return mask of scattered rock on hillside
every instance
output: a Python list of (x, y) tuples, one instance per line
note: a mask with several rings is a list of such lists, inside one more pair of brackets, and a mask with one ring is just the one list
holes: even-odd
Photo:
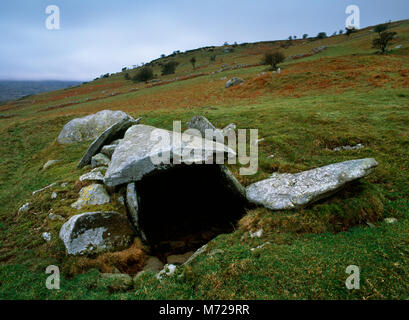
[(42, 235), (43, 239), (47, 242), (51, 241), (51, 234), (49, 232), (46, 232), (42, 233)]
[(92, 168), (94, 168), (102, 166), (108, 166), (110, 162), (110, 159), (105, 155), (101, 153), (99, 153), (94, 156), (93, 156), (91, 160), (91, 164)]
[(117, 251), (122, 250), (130, 246), (134, 237), (134, 233), (130, 226), (127, 218), (116, 212), (87, 212), (71, 217), (61, 228), (59, 235), (65, 246), (68, 254), (75, 255), (91, 254), (112, 251)]
[[(125, 136), (116, 149), (104, 178), (104, 183), (108, 186), (112, 187), (118, 185), (141, 180), (145, 175), (155, 171), (164, 170), (173, 166), (172, 164), (156, 163), (153, 159), (157, 160), (167, 155), (171, 155), (173, 159), (178, 157), (182, 162), (189, 163), (204, 163), (210, 159), (216, 159), (219, 154), (225, 157), (235, 157), (236, 153), (231, 149), (224, 145), (216, 142), (209, 145), (204, 139), (183, 133), (181, 146), (173, 138), (173, 132), (144, 125), (136, 125), (127, 130)], [(159, 140), (164, 137), (169, 138), (169, 143), (165, 143), (166, 140)], [(185, 149), (191, 151), (184, 156)], [(158, 144), (158, 141), (162, 141), (162, 144)]]
[(225, 88), (227, 88), (235, 86), (240, 84), (244, 82), (244, 80), (240, 78), (234, 77), (236, 78), (233, 78), (228, 81), (227, 82), (225, 86)]
[[(108, 128), (100, 135), (94, 141), (87, 150), (78, 165), (78, 169), (90, 163), (93, 156), (100, 152), (103, 147), (109, 144), (115, 140), (115, 139), (122, 138), (128, 128), (140, 121), (140, 118), (136, 120), (126, 114), (126, 117), (117, 122), (113, 124)], [(112, 155), (113, 151), (112, 151), (111, 155), (107, 154), (109, 157)]]
[(56, 182), (53, 183), (47, 186), (37, 190), (33, 191), (32, 194), (33, 196), (50, 188), (51, 188), (56, 185)]
[(76, 142), (87, 141), (95, 139), (107, 129), (114, 124), (130, 116), (125, 113), (120, 111), (103, 110), (95, 114), (89, 115), (81, 118), (77, 118), (72, 120), (65, 125), (58, 137), (57, 141), (61, 144), (68, 144)]
[(390, 217), (389, 218), (385, 218), (384, 221), (389, 224), (393, 224), (397, 222), (398, 220), (396, 218)]
[(28, 212), (30, 208), (30, 204), (28, 202), (26, 203), (19, 208), (18, 213), (26, 213)]
[(48, 216), (49, 220), (54, 221), (63, 221), (64, 219), (61, 215), (55, 214), (52, 212), (50, 212)]
[(375, 159), (369, 158), (367, 159), (353, 160), (326, 166), (295, 174), (273, 174), (270, 178), (253, 184), (247, 187), (247, 197), (250, 202), (258, 205), (262, 205), (271, 210), (280, 210), (297, 208), (329, 196), (342, 188), (349, 182), (359, 179), (368, 175), (375, 169), (378, 164)]
[(364, 148), (364, 145), (360, 143), (355, 146), (350, 146), (348, 145), (334, 148), (333, 151), (350, 150), (356, 150)]
[(79, 210), (85, 206), (92, 205), (101, 205), (110, 202), (110, 198), (106, 190), (103, 185), (97, 184), (92, 184), (81, 189), (79, 199), (74, 203), (70, 206)]
[(43, 165), (42, 169), (44, 170), (54, 165), (58, 162), (60, 161), (58, 160), (50, 160), (48, 161)]
[(165, 276), (170, 276), (174, 274), (176, 270), (177, 267), (175, 265), (171, 264), (166, 264), (162, 270), (156, 275), (156, 277), (158, 280), (162, 280)]

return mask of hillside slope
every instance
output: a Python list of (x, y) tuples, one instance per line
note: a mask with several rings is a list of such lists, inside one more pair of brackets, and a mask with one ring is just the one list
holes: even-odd
[[(123, 78), (126, 71), (133, 75), (137, 70), (125, 71), (71, 88), (35, 95), (0, 106), (0, 153), (0, 297), (4, 299), (302, 299), (407, 299), (409, 290), (409, 192), (408, 181), (409, 159), (408, 129), (409, 119), (409, 20), (392, 23), (392, 29), (398, 33), (387, 55), (375, 54), (370, 44), (375, 35), (368, 27), (350, 36), (340, 35), (321, 40), (293, 40), (289, 48), (283, 48), (285, 41), (269, 42), (231, 46), (232, 52), (223, 47), (206, 48), (159, 59), (151, 63), (159, 81), (147, 83), (134, 83)], [(138, 279), (131, 290), (114, 293), (98, 282), (98, 271), (104, 269), (99, 260), (67, 258), (57, 235), (62, 222), (49, 222), (46, 217), (50, 209), (68, 217), (73, 213), (66, 208), (76, 199), (79, 186), (77, 179), (87, 171), (75, 167), (89, 143), (58, 145), (56, 139), (64, 124), (74, 118), (106, 109), (124, 111), (136, 118), (143, 117), (142, 123), (172, 130), (172, 120), (181, 120), (183, 125), (194, 115), (204, 115), (215, 125), (221, 128), (233, 122), (240, 128), (257, 128), (263, 141), (259, 143), (259, 170), (255, 176), (238, 175), (239, 166), (229, 166), (239, 181), (246, 186), (277, 172), (297, 172), (345, 160), (374, 157), (380, 164), (374, 174), (328, 199), (299, 210), (271, 212), (264, 209), (252, 209), (241, 219), (233, 233), (220, 235), (209, 243), (206, 253), (198, 257), (193, 265), (178, 269), (177, 275), (159, 282), (153, 274), (146, 274)], [(286, 60), (281, 66), (281, 74), (268, 72), (267, 67), (259, 64), (264, 52), (279, 47), (287, 57), (306, 54), (303, 58)], [(62, 269), (61, 290), (51, 291), (45, 288), (45, 268), (53, 263)], [(350, 265), (358, 265), (361, 271), (361, 289), (352, 291), (345, 289), (346, 269)], [(54, 182), (66, 182), (69, 186), (58, 188), (65, 198), (53, 201), (48, 191), (34, 198), (30, 193)], [(161, 77), (159, 64), (171, 60), (180, 62), (175, 74)], [(242, 77), (245, 81), (243, 85), (225, 89), (225, 82), (232, 77)], [(28, 200), (34, 206), (28, 214), (18, 214), (17, 210)], [(61, 161), (49, 170), (38, 170), (51, 158)], [(335, 147), (364, 144), (363, 149), (334, 151)], [(41, 235), (45, 231), (51, 232), (54, 240), (46, 244)], [(264, 230), (261, 238), (250, 238), (250, 231)], [(383, 221), (390, 216), (399, 221), (391, 225)], [(311, 50), (326, 46), (322, 52), (310, 55)], [(198, 62), (194, 70), (189, 60), (194, 56)], [(217, 61), (209, 61), (214, 54)]]

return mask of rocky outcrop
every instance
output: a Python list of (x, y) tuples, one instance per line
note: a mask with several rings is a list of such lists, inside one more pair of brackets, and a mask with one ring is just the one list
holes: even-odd
[(80, 190), (79, 199), (71, 205), (72, 207), (79, 210), (86, 206), (93, 205), (102, 205), (110, 202), (110, 197), (107, 192), (103, 185), (97, 184), (93, 184), (85, 187)]
[(65, 246), (67, 253), (73, 255), (82, 255), (95, 254), (105, 252), (122, 250), (128, 247), (133, 242), (134, 234), (129, 224), (127, 218), (116, 212), (87, 212), (71, 217), (61, 228), (59, 235)]
[(119, 111), (104, 110), (95, 114), (89, 115), (81, 118), (77, 118), (72, 120), (65, 125), (58, 137), (57, 141), (61, 144), (67, 144), (84, 141), (87, 141), (95, 139), (107, 129), (116, 123), (120, 121), (129, 117), (125, 112)]
[(369, 158), (367, 159), (353, 160), (326, 166), (295, 174), (273, 174), (270, 178), (253, 184), (247, 187), (247, 197), (249, 201), (255, 204), (264, 206), (269, 209), (274, 210), (281, 210), (297, 208), (329, 196), (343, 187), (348, 183), (366, 176), (372, 172), (378, 164), (375, 159)]
[[(222, 144), (218, 143), (214, 143), (204, 139), (183, 133), (180, 140), (173, 137), (173, 133), (169, 131), (145, 125), (135, 125), (128, 129), (123, 140), (118, 145), (113, 155), (104, 179), (104, 183), (108, 186), (112, 187), (118, 185), (140, 180), (147, 174), (169, 168), (177, 161), (188, 164), (197, 163), (205, 163), (211, 161), (219, 156), (224, 158), (229, 157), (233, 157), (236, 155), (233, 150)], [(170, 160), (169, 163), (165, 163), (159, 159)]]
[[(140, 118), (136, 120), (126, 114), (126, 117), (117, 122), (112, 125), (107, 129), (99, 136), (95, 140), (90, 146), (87, 150), (82, 158), (78, 164), (78, 169), (86, 165), (90, 164), (92, 157), (101, 151), (104, 147), (104, 146), (108, 145), (115, 140), (119, 138), (122, 138), (128, 128), (140, 121)], [(105, 151), (101, 153), (103, 153), (110, 157), (114, 151), (110, 154), (106, 154), (107, 149), (105, 146)]]
[(229, 88), (235, 86), (236, 86), (244, 82), (244, 80), (240, 78), (234, 77), (236, 78), (233, 78), (226, 82), (225, 88)]

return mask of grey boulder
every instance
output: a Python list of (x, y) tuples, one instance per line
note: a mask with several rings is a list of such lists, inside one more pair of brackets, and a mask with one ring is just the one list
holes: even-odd
[(67, 253), (71, 255), (83, 255), (122, 250), (130, 246), (134, 238), (134, 234), (128, 222), (127, 218), (116, 212), (88, 212), (73, 216), (62, 226), (59, 235), (65, 246)]
[(216, 163), (217, 157), (222, 158), (223, 162), (225, 158), (235, 157), (236, 153), (233, 150), (222, 144), (191, 135), (185, 133), (181, 134), (181, 139), (173, 139), (173, 132), (144, 125), (135, 125), (128, 129), (123, 140), (119, 144), (115, 150), (104, 178), (104, 183), (108, 186), (112, 187), (134, 181), (139, 181), (146, 175), (155, 171), (168, 169), (176, 163), (181, 163), (190, 164), (194, 163), (198, 164), (211, 162)]
[(102, 134), (97, 137), (87, 150), (82, 158), (78, 164), (78, 169), (86, 165), (90, 164), (92, 157), (101, 151), (104, 154), (110, 157), (113, 152), (113, 150), (111, 154), (107, 154), (103, 151), (100, 150), (104, 148), (104, 146), (109, 144), (119, 137), (122, 137), (128, 128), (140, 121), (140, 118), (136, 120), (127, 115), (119, 121), (115, 123), (105, 130)]
[(81, 189), (79, 199), (74, 203), (70, 206), (78, 210), (79, 210), (86, 206), (93, 205), (102, 205), (110, 202), (110, 197), (107, 192), (103, 185), (97, 184), (92, 184)]
[(240, 78), (234, 77), (236, 78), (233, 78), (226, 82), (225, 88), (229, 88), (240, 84), (244, 82), (244, 80)]
[(246, 191), (249, 202), (260, 205), (272, 210), (280, 210), (298, 208), (331, 195), (342, 188), (348, 183), (364, 177), (368, 175), (375, 169), (378, 164), (372, 157), (367, 159), (353, 160), (334, 164), (295, 174), (274, 174), (269, 178), (253, 184), (247, 187)]
[(116, 123), (120, 121), (129, 117), (125, 112), (119, 111), (104, 110), (95, 114), (89, 115), (81, 118), (77, 118), (70, 121), (64, 126), (58, 137), (57, 141), (61, 144), (67, 144), (84, 141), (87, 141), (95, 139), (107, 129)]

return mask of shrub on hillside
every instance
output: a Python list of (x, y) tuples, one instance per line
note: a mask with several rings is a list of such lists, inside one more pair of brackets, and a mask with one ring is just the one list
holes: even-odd
[(170, 61), (162, 65), (162, 75), (174, 74), (177, 66), (179, 65), (179, 62), (175, 61)]
[(353, 28), (352, 26), (350, 27), (346, 27), (346, 33), (345, 33), (348, 37), (353, 33), (357, 32), (357, 31), (354, 26)]
[(327, 36), (326, 32), (321, 32), (317, 35), (317, 39), (323, 39), (327, 38)]
[(271, 70), (276, 70), (278, 64), (283, 62), (285, 59), (285, 57), (283, 53), (279, 51), (275, 51), (273, 52), (267, 52), (264, 54), (263, 63), (271, 66)]
[(150, 80), (154, 77), (152, 68), (148, 67), (143, 67), (132, 77), (132, 81), (137, 82), (145, 82)]
[(124, 74), (124, 79), (126, 80), (130, 80), (130, 76), (128, 72)]
[(193, 69), (195, 69), (196, 62), (196, 58), (194, 57), (193, 56), (190, 60), (191, 65), (192, 63)]

